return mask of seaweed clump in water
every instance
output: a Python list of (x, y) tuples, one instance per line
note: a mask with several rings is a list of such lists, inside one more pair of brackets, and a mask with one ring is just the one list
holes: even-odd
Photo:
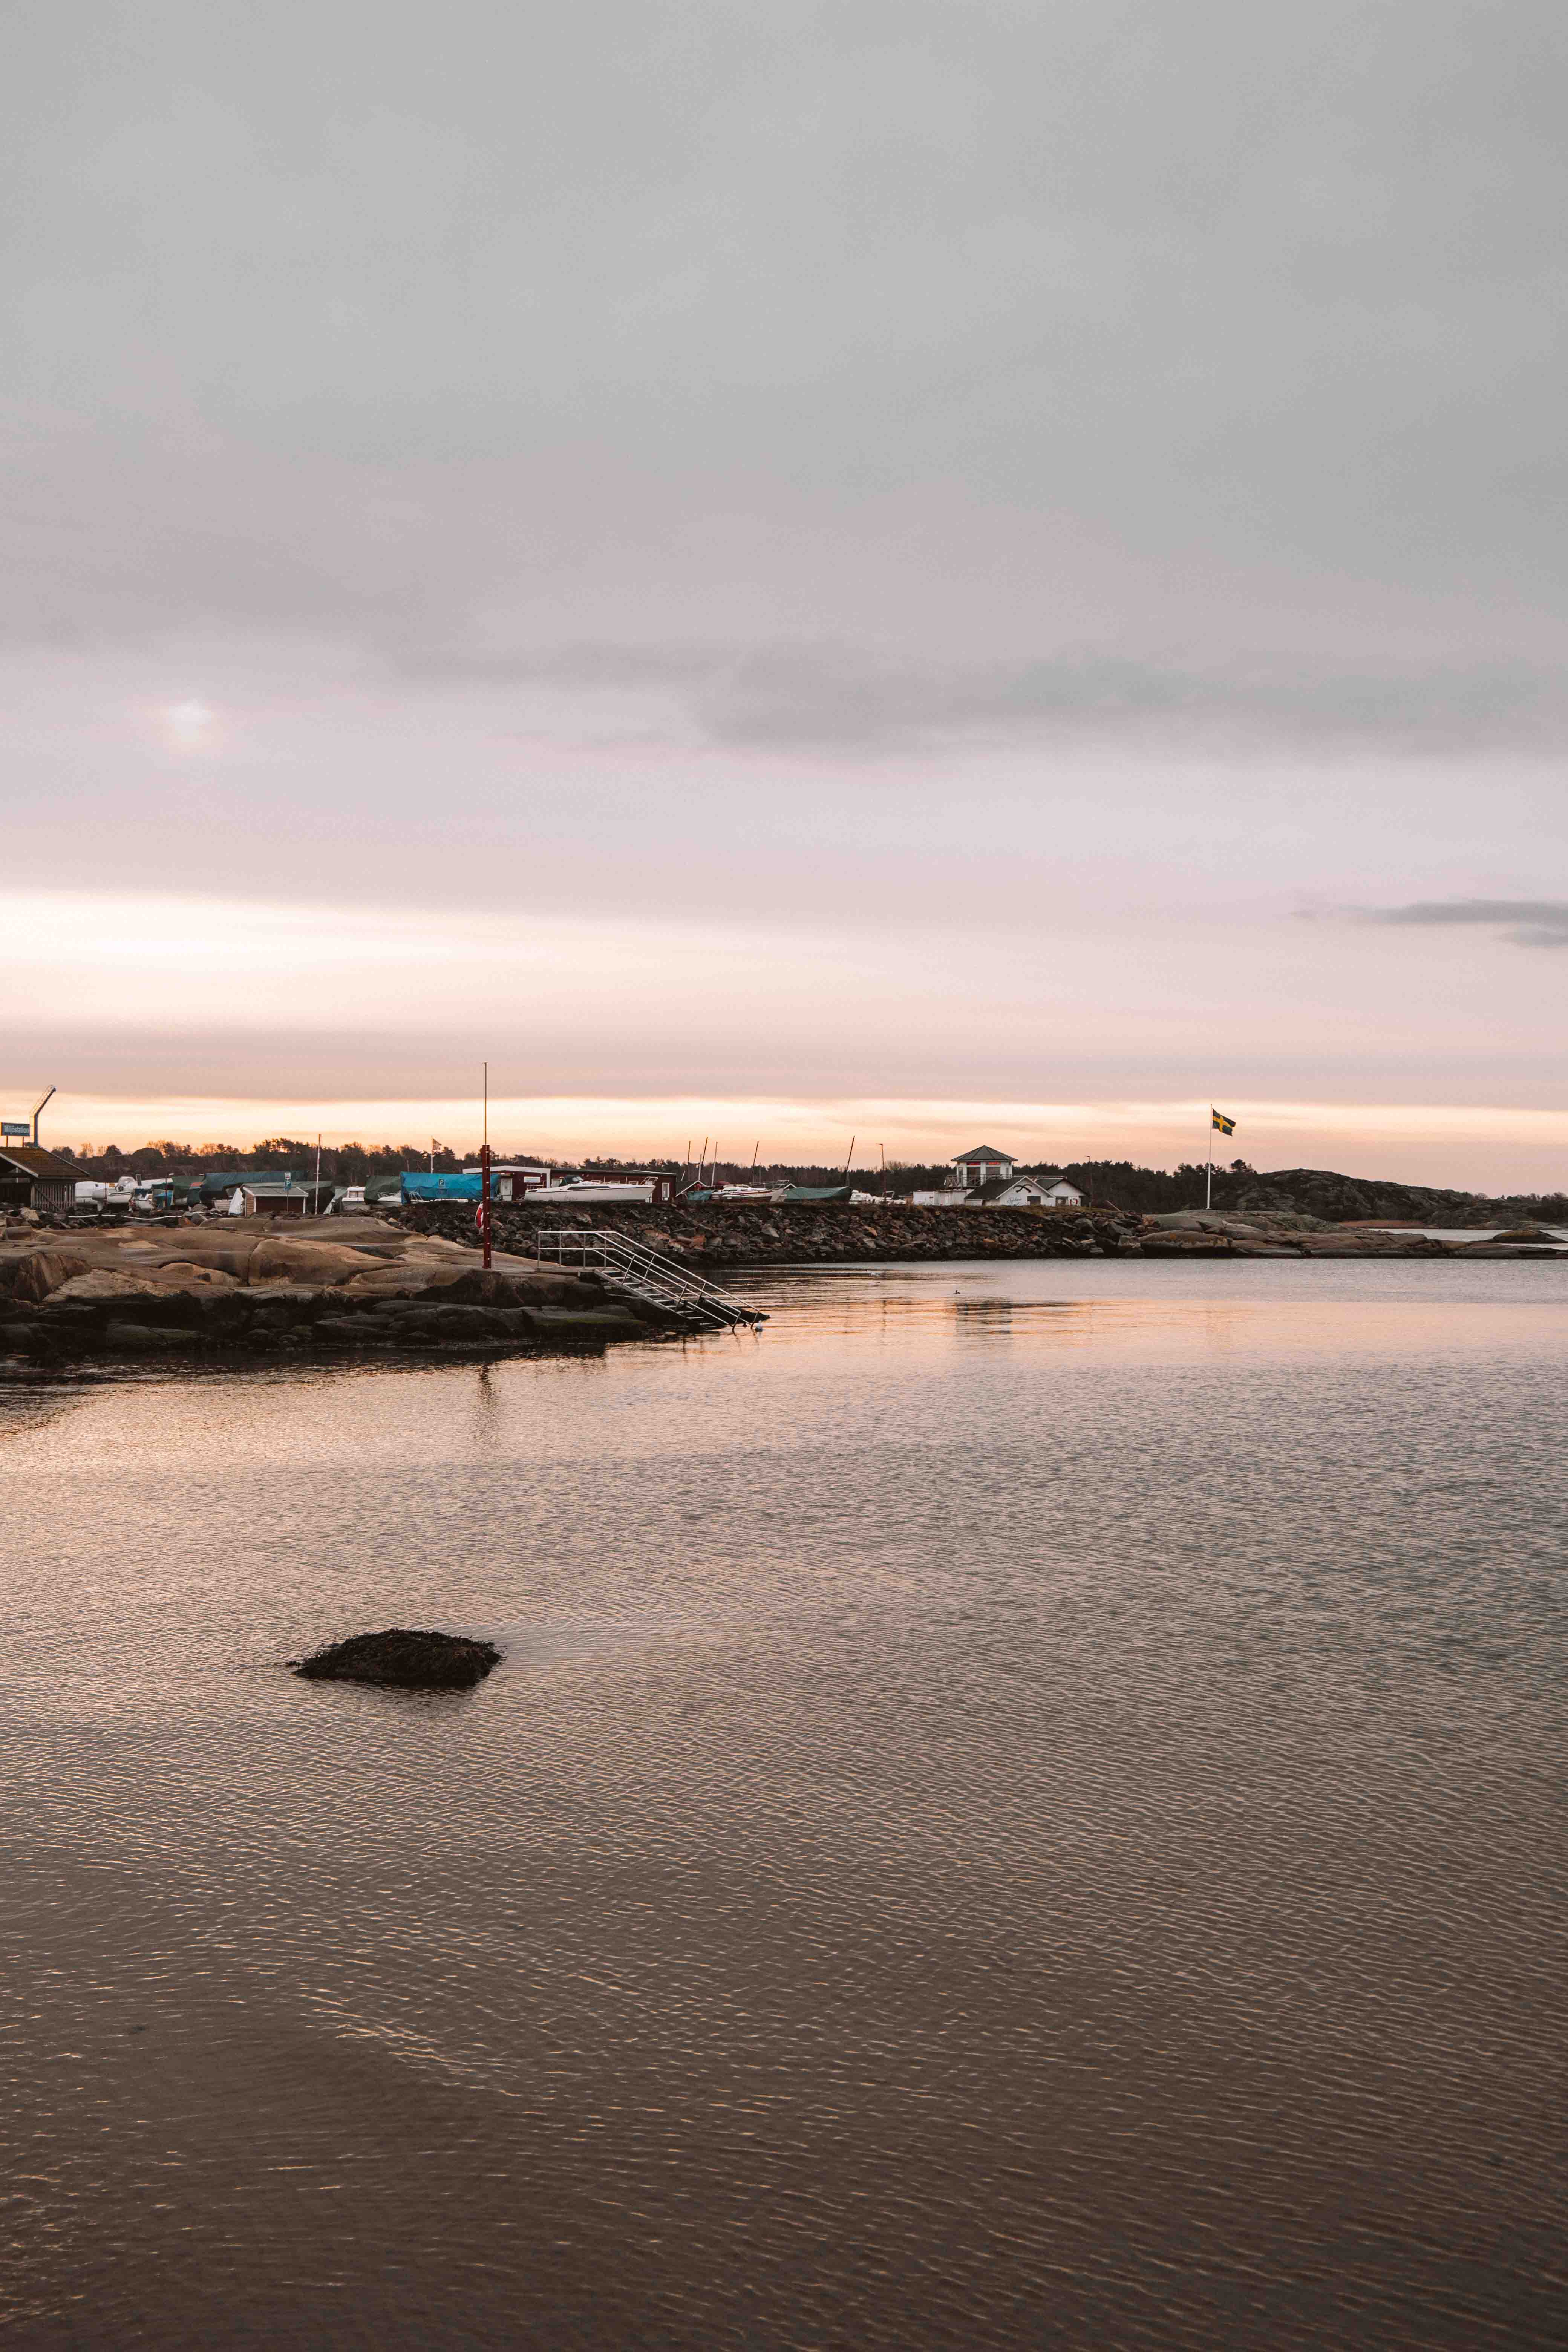
[(488, 1641), (424, 1630), (394, 1628), (350, 1637), (328, 1645), (295, 1664), (294, 1671), (303, 1678), (348, 1680), (404, 1688), (468, 1688), (481, 1681), (500, 1661), (503, 1653)]

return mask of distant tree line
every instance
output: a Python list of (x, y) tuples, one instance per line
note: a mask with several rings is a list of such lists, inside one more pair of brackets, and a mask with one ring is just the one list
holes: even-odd
[[(247, 1145), (220, 1139), (194, 1146), (168, 1139), (152, 1140), (127, 1151), (112, 1141), (97, 1148), (58, 1146), (60, 1156), (75, 1160), (84, 1178), (110, 1181), (125, 1173), (141, 1178), (165, 1175), (189, 1181), (206, 1171), (314, 1174), (317, 1147), (313, 1139), (276, 1136)], [(944, 1188), (952, 1172), (947, 1164), (889, 1160), (885, 1169), (857, 1164), (846, 1176), (844, 1161), (803, 1163), (703, 1159), (700, 1171), (706, 1183), (826, 1186), (849, 1181), (862, 1191), (900, 1193)], [(1205, 1170), (1184, 1164), (1173, 1172), (1138, 1167), (1128, 1160), (1038, 1164), (1024, 1171), (1050, 1182), (1064, 1175), (1089, 1198), (1143, 1213), (1202, 1204)], [(321, 1177), (340, 1184), (359, 1184), (410, 1168), (449, 1172), (478, 1163), (478, 1146), (462, 1152), (439, 1142), (364, 1146), (358, 1141), (321, 1147)], [(553, 1155), (509, 1148), (496, 1156), (552, 1167), (569, 1164), (608, 1178), (631, 1166), (680, 1174), (683, 1163), (673, 1158), (590, 1157), (566, 1164)], [(683, 1165), (687, 1179), (697, 1181), (696, 1159)], [(1223, 1179), (1215, 1171), (1215, 1200)], [(1237, 1161), (1237, 1174), (1252, 1172)]]
[[(277, 1172), (290, 1169), (305, 1178), (315, 1174), (315, 1139), (279, 1136), (247, 1146), (221, 1140), (192, 1146), (166, 1139), (151, 1141), (128, 1151), (112, 1142), (98, 1148), (54, 1146), (60, 1156), (76, 1163), (83, 1178), (112, 1182), (120, 1175), (166, 1176), (188, 1182), (205, 1171)], [(1091, 1160), (1078, 1162), (1019, 1164), (1022, 1171), (1049, 1183), (1064, 1177), (1090, 1201), (1143, 1215), (1204, 1206), (1209, 1173), (1203, 1163), (1182, 1162), (1173, 1171), (1145, 1168), (1129, 1160)], [(857, 1164), (846, 1174), (845, 1164), (703, 1160), (700, 1171), (705, 1182), (827, 1187), (847, 1181), (862, 1192), (899, 1194), (945, 1188), (952, 1171), (947, 1164), (889, 1160), (885, 1169)], [(363, 1184), (406, 1169), (452, 1172), (478, 1162), (478, 1146), (462, 1152), (438, 1142), (366, 1146), (353, 1142), (321, 1148), (321, 1175), (336, 1184)], [(699, 1166), (669, 1158), (626, 1160), (614, 1154), (566, 1163), (549, 1154), (509, 1148), (496, 1156), (551, 1167), (568, 1165), (608, 1177), (629, 1168), (661, 1170), (695, 1182)], [(1553, 1192), (1492, 1197), (1456, 1193), (1430, 1198), (1479, 1202), (1509, 1220), (1531, 1218), (1552, 1223), (1568, 1223), (1568, 1195)], [(1236, 1205), (1253, 1190), (1270, 1181), (1242, 1160), (1213, 1170), (1212, 1202), (1217, 1210)], [(1409, 1214), (1420, 1212), (1421, 1188), (1383, 1187), (1387, 1192), (1410, 1191)], [(1333, 1214), (1362, 1214), (1356, 1208), (1331, 1211)]]
[[(279, 1172), (289, 1169), (301, 1175), (314, 1175), (317, 1148), (314, 1139), (275, 1137), (247, 1146), (221, 1140), (195, 1146), (166, 1140), (153, 1141), (128, 1151), (111, 1142), (97, 1148), (56, 1147), (60, 1156), (76, 1161), (85, 1179), (111, 1181), (122, 1174), (148, 1177), (166, 1175), (189, 1181), (205, 1171)], [(453, 1172), (465, 1163), (448, 1145), (374, 1145), (353, 1142), (321, 1148), (321, 1176), (337, 1183), (355, 1184), (405, 1169), (421, 1168)]]

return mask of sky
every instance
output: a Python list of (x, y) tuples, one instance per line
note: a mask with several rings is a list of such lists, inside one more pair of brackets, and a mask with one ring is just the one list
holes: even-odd
[(984, 1139), (1030, 1159), (1203, 1157), (1210, 1102), (1234, 1115), (1247, 1160), (1497, 1189), (1568, 1184), (1565, 453), (1568, 18), (1543, 0), (1325, 0), (1310, 12), (1216, 0), (449, 0), (449, 5), (15, 0), (0, 15), (1, 315), (0, 1107), (17, 1118), (53, 1084), (44, 1140), (478, 1138), (483, 1063), (500, 1148), (673, 1154), (705, 1133), (740, 1158), (945, 1158)]

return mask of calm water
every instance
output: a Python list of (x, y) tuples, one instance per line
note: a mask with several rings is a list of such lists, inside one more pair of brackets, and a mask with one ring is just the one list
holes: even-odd
[[(496, 1368), (144, 1381), (0, 1404), (5, 1669), (0, 1690), (5, 1976), (0, 2124), (9, 2195), (0, 2318), (16, 2346), (195, 2347), (1515, 2347), (1565, 2340), (1562, 2250), (1564, 1267), (1296, 1263), (859, 1270), (749, 1284), (774, 1316), (763, 1337)], [(279, 1663), (326, 1637), (398, 1621), (492, 1633), (508, 1661), (475, 1695), (420, 1697), (294, 1682)]]

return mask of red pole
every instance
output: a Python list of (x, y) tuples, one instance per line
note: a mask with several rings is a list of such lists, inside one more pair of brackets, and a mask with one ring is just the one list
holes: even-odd
[(487, 1140), (481, 1150), (481, 1208), (482, 1261), (485, 1270), (491, 1268), (491, 1207), (490, 1181), (491, 1151)]

